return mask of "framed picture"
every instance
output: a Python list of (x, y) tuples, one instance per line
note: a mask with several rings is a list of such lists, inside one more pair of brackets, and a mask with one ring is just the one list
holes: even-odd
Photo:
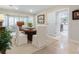
[(37, 16), (37, 20), (38, 24), (44, 24), (45, 22), (45, 15), (43, 14), (44, 15), (39, 15)]
[(79, 10), (74, 10), (72, 13), (72, 19), (75, 20), (79, 20)]

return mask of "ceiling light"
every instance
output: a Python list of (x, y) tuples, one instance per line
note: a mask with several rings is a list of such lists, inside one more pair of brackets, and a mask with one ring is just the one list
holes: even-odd
[(15, 7), (16, 10), (19, 10), (17, 9), (19, 8)]
[(30, 12), (33, 12), (32, 8), (31, 10), (30, 8)]

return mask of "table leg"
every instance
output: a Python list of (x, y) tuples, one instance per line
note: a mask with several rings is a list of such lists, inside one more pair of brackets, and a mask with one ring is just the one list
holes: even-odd
[(28, 34), (27, 37), (28, 37), (28, 41), (32, 41), (32, 35)]

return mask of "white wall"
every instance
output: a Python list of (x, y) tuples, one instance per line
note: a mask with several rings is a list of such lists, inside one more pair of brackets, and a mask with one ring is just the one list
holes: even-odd
[(49, 12), (47, 17), (48, 19), (48, 35), (53, 36), (55, 36), (56, 32), (56, 21), (55, 12)]
[[(52, 36), (56, 36), (57, 35), (56, 30), (56, 11), (63, 9), (70, 8), (67, 6), (51, 6), (53, 7), (49, 8), (48, 9), (37, 14), (36, 16), (37, 18), (37, 15), (44, 14), (45, 14), (45, 20), (47, 21), (45, 21), (48, 26), (48, 34)], [(37, 23), (36, 25), (38, 25)]]
[[(54, 6), (54, 7), (53, 6), (49, 9), (46, 12), (47, 12), (47, 15), (51, 13), (52, 13), (58, 10), (60, 10), (65, 8), (69, 8), (69, 40), (74, 40), (74, 41), (78, 41), (79, 42), (79, 20), (72, 20), (72, 11), (76, 9), (79, 9), (79, 5), (75, 5), (75, 6), (73, 5), (72, 6), (66, 5), (66, 6), (63, 5), (63, 6)], [(49, 22), (53, 23), (51, 21), (54, 21), (54, 19), (53, 18), (54, 16), (51, 15), (50, 19), (52, 17), (52, 20), (46, 19), (49, 20)], [(48, 25), (50, 27), (54, 28), (54, 26), (56, 25), (52, 24), (52, 26), (51, 25)], [(52, 32), (54, 33), (53, 31), (55, 31), (53, 29), (49, 29), (49, 30), (52, 30), (52, 31), (50, 31), (50, 34)], [(45, 11), (44, 12), (45, 12)], [(47, 17), (47, 16), (46, 16)]]
[(72, 20), (72, 11), (78, 9), (79, 11), (79, 6), (70, 6), (70, 11), (69, 9), (70, 14), (69, 18), (70, 16), (69, 23), (69, 37), (71, 40), (78, 41), (79, 43), (79, 20)]
[(78, 9), (79, 11), (79, 5), (74, 5), (76, 6), (73, 5), (71, 6), (54, 6), (57, 8), (53, 8), (53, 6), (50, 10), (49, 8), (49, 12), (51, 12), (62, 9), (67, 8), (69, 8), (69, 40), (71, 40), (79, 42), (79, 20), (72, 20), (72, 11)]

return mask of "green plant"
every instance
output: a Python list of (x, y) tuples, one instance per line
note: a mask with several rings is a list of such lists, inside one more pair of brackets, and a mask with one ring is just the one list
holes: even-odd
[(5, 54), (7, 49), (10, 49), (11, 45), (11, 39), (10, 30), (9, 32), (6, 28), (5, 30), (1, 30), (0, 33), (0, 52), (3, 54)]
[(32, 23), (28, 23), (28, 26), (31, 27), (33, 26)]

